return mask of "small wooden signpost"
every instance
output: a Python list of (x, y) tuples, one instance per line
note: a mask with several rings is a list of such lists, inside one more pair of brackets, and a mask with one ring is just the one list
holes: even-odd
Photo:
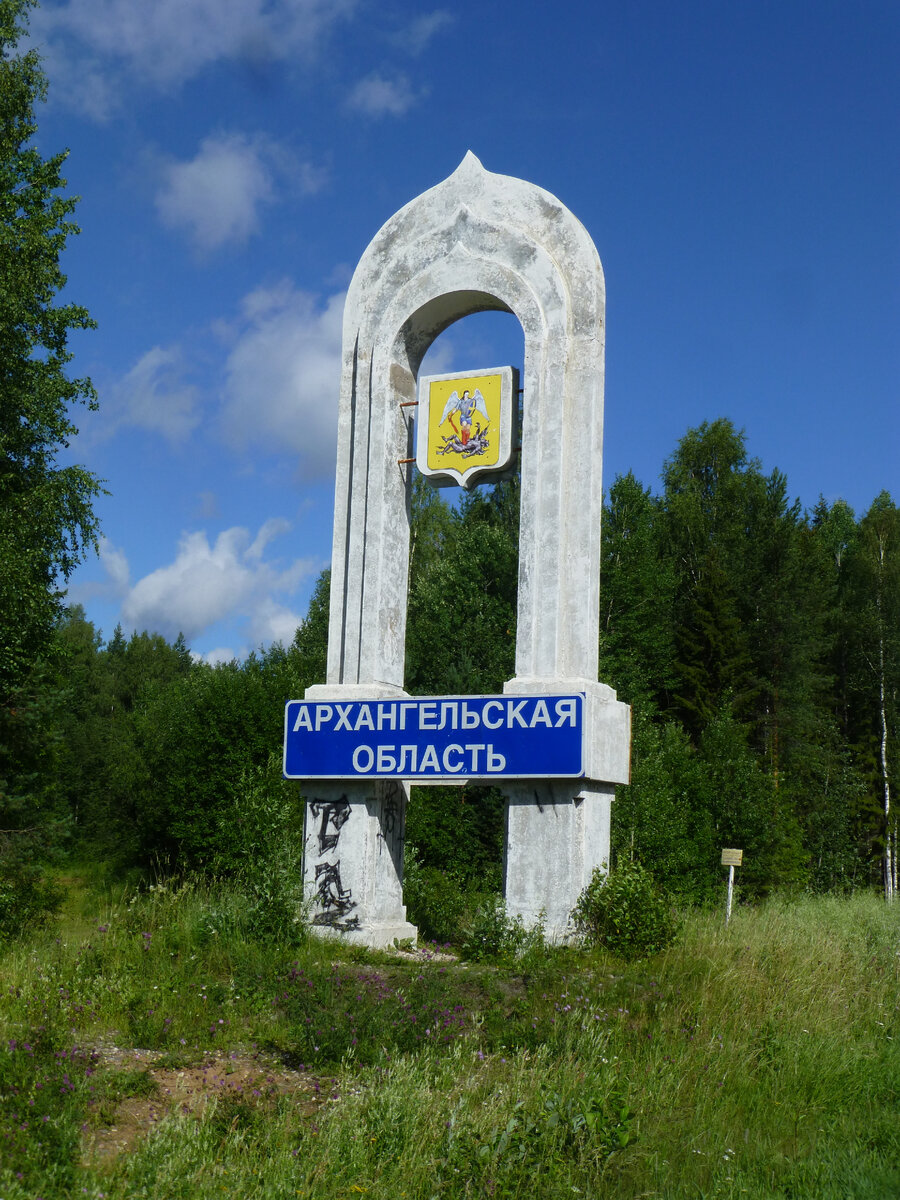
[(729, 868), (726, 914), (726, 927), (730, 921), (733, 893), (734, 870), (735, 866), (742, 866), (743, 849), (723, 848), (721, 856), (721, 864)]

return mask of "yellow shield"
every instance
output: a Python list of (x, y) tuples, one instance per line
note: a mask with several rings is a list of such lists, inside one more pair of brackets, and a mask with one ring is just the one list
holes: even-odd
[(511, 435), (516, 394), (513, 368), (505, 367), (471, 373), (424, 377), (419, 380), (417, 463), (419, 470), (437, 484), (456, 483), (469, 487), (477, 476), (495, 475), (507, 467), (512, 456)]

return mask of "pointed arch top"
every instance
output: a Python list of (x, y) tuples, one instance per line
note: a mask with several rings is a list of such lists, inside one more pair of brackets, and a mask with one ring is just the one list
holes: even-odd
[[(507, 273), (526, 281), (545, 304), (555, 298), (563, 302), (574, 321), (572, 333), (596, 332), (602, 326), (605, 298), (603, 270), (595, 245), (581, 222), (553, 195), (533, 183), (488, 171), (470, 150), (450, 177), (410, 201), (386, 222), (371, 241), (354, 272), (345, 307), (344, 337), (366, 341), (376, 332), (397, 293), (410, 296), (442, 286), (437, 277), (432, 280), (432, 270), (450, 258), (462, 277), (469, 273), (464, 267), (489, 262), (494, 265), (497, 290), (508, 290)], [(500, 297), (487, 292), (482, 299), (491, 308), (509, 308)], [(464, 290), (457, 281), (450, 291)]]
[(598, 253), (585, 228), (555, 196), (532, 183), (489, 172), (470, 151), (450, 176), (400, 209), (375, 235), (356, 268), (345, 304), (328, 671), (329, 685), (403, 687), (409, 528), (408, 506), (410, 470), (397, 462), (411, 455), (411, 422), (401, 402), (413, 400), (419, 366), (430, 344), (449, 324), (472, 313), (492, 308), (512, 312), (523, 326), (525, 344), (516, 684), (557, 680), (597, 682), (605, 281)]

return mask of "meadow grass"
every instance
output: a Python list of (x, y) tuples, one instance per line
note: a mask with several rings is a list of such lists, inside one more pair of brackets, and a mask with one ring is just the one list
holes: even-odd
[[(896, 1038), (900, 913), (873, 896), (806, 899), (737, 910), (727, 930), (715, 913), (686, 913), (681, 939), (665, 953), (630, 965), (603, 954), (534, 948), (514, 967), (376, 954), (297, 936), (293, 945), (277, 945), (251, 937), (240, 890), (193, 881), (132, 895), (76, 885), (57, 929), (5, 949), (0, 960), (4, 997), (0, 1018), (0, 1191), (4, 1200), (28, 1197), (297, 1197), (724, 1197), (882, 1200), (900, 1193), (900, 1058)], [(219, 1087), (202, 1109), (187, 1115), (160, 1095), (158, 1071), (227, 1063), (240, 1056), (297, 1083), (248, 1094)], [(89, 1153), (90, 1143), (144, 1097), (149, 1117), (126, 1153), (99, 1159)], [(145, 1051), (143, 1060), (115, 1058), (112, 1049)]]

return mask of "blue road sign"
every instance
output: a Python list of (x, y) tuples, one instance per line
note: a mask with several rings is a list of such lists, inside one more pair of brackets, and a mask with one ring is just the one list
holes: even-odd
[(458, 782), (469, 779), (492, 780), (507, 778), (577, 778), (583, 776), (583, 694), (561, 695), (460, 696), (362, 701), (288, 701), (285, 708), (284, 775), (290, 779), (396, 778), (428, 782)]

